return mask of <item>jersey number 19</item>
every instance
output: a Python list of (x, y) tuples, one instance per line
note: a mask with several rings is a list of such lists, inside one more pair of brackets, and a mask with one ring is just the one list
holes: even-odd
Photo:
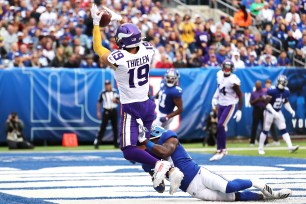
[[(136, 87), (135, 84), (136, 83), (139, 85), (137, 86), (142, 86), (148, 82), (149, 69), (149, 65), (147, 64), (144, 65), (137, 68), (129, 69), (128, 74), (129, 72), (129, 86), (130, 88), (134, 88)], [(135, 73), (137, 78), (135, 83)]]

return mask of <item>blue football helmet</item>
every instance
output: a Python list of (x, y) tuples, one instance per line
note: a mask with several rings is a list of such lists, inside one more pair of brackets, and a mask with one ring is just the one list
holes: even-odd
[(166, 84), (168, 87), (172, 87), (176, 85), (180, 77), (180, 75), (178, 71), (173, 68), (172, 68), (168, 70), (167, 71), (164, 77)]
[(131, 48), (138, 47), (142, 39), (141, 35), (141, 31), (133, 24), (129, 23), (124, 23), (118, 27), (115, 37), (116, 43), (120, 49), (125, 48)]
[(287, 77), (284, 75), (280, 75), (277, 80), (277, 86), (279, 89), (283, 89), (287, 86), (288, 82)]
[(166, 131), (163, 127), (155, 125), (152, 125), (150, 135), (151, 135), (150, 140), (151, 140), (161, 137), (162, 134)]
[(234, 70), (234, 63), (229, 59), (225, 59), (222, 64), (221, 67), (222, 67), (222, 71), (223, 71), (225, 75), (230, 75)]

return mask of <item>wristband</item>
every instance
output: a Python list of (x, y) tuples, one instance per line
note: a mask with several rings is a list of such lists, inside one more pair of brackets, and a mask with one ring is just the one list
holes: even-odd
[(146, 145), (146, 147), (150, 152), (152, 149), (155, 145), (156, 144), (152, 143), (154, 142), (148, 141)]

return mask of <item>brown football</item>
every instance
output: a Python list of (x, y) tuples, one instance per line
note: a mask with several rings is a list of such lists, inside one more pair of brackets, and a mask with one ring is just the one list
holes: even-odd
[(108, 25), (109, 25), (110, 21), (111, 21), (111, 17), (112, 17), (110, 13), (109, 12), (105, 10), (100, 20), (100, 27), (104, 27)]

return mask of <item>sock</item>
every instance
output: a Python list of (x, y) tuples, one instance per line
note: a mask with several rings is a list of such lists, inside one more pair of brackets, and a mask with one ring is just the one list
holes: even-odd
[(226, 193), (231, 193), (246, 189), (252, 187), (252, 182), (250, 180), (236, 179), (235, 180), (229, 181), (226, 188)]
[(226, 148), (226, 134), (224, 126), (221, 123), (219, 126), (218, 124), (217, 133), (217, 150), (227, 149)]
[(126, 160), (133, 161), (143, 164), (148, 164), (154, 166), (158, 160), (147, 152), (138, 148), (135, 146), (127, 146), (122, 150), (124, 155), (124, 157)]
[(263, 195), (261, 194), (249, 191), (242, 191), (244, 192), (239, 192), (235, 193), (235, 201), (254, 201), (263, 200)]
[(267, 135), (265, 133), (261, 132), (259, 142), (259, 148), (262, 149), (263, 149), (265, 140), (266, 140)]
[(291, 139), (288, 133), (283, 134), (282, 136), (288, 147), (289, 148), (293, 147), (292, 146), (292, 145)]

